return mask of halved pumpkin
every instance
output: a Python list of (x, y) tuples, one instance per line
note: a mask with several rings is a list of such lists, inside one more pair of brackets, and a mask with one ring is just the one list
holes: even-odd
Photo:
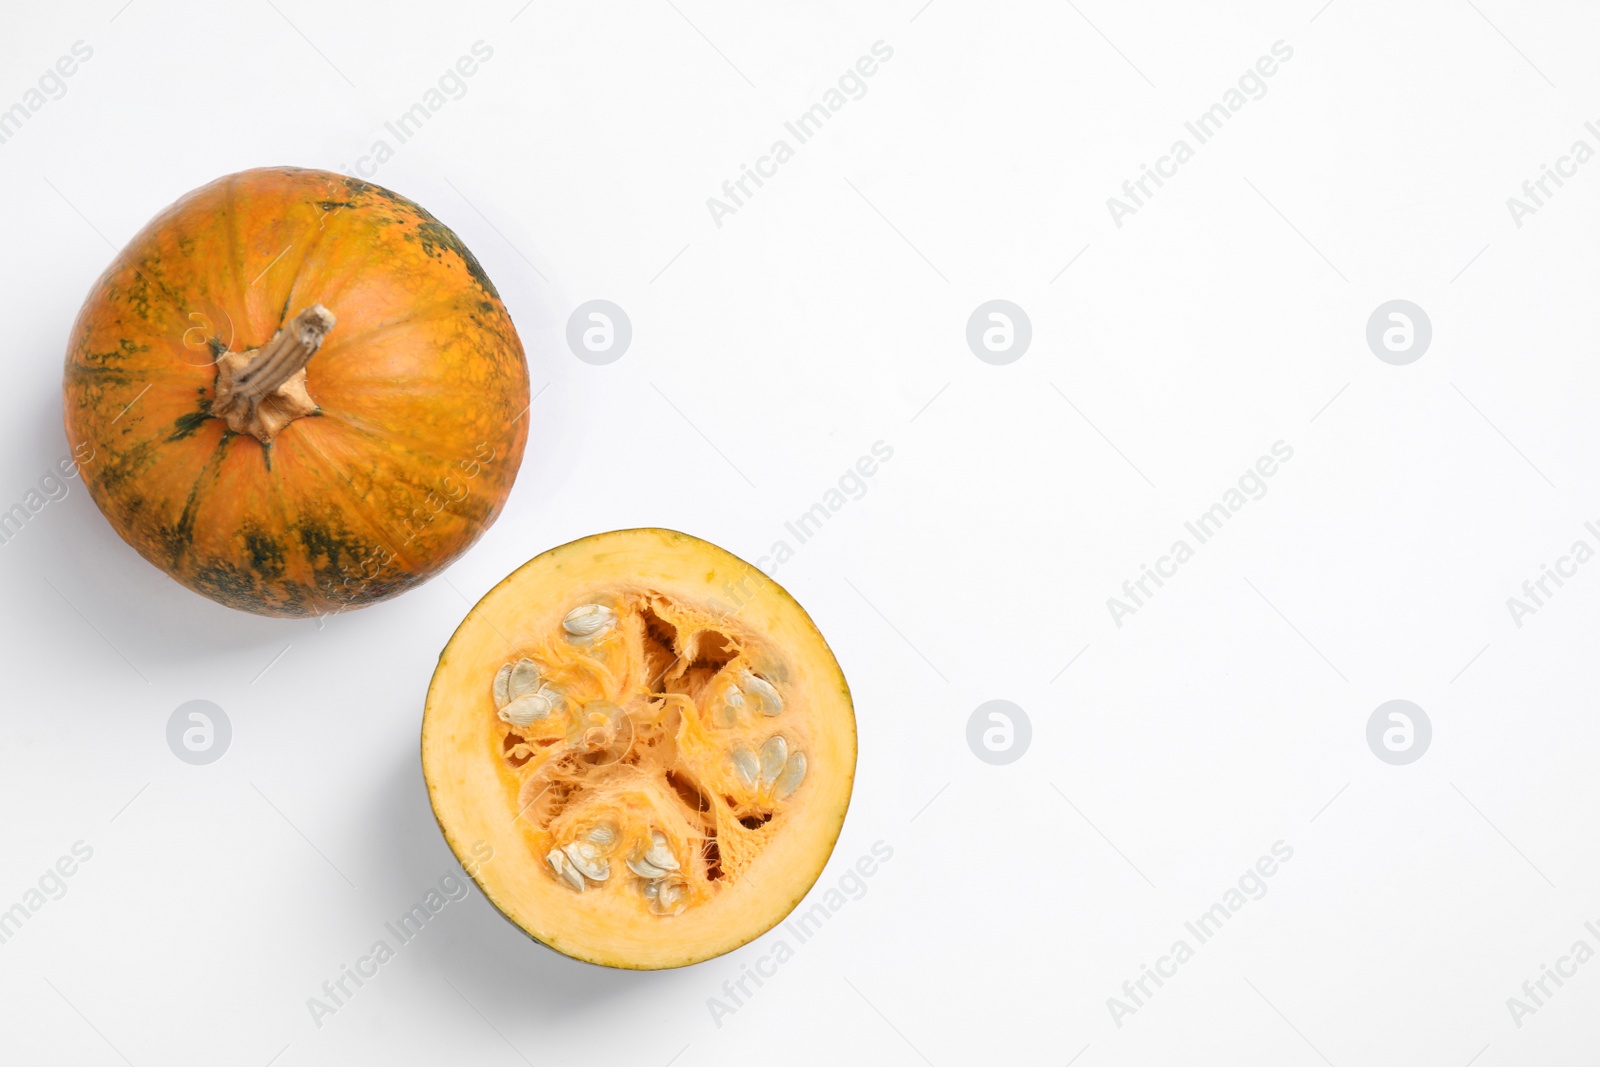
[(829, 858), (849, 804), (856, 756), (855, 722), (848, 686), (830, 649), (803, 609), (763, 572), (710, 543), (673, 531), (637, 528), (596, 535), (550, 550), (513, 572), (471, 610), (442, 653), (428, 693), (422, 733), (422, 763), (434, 811), (449, 845), (492, 903), (533, 938), (571, 957), (613, 967), (651, 969), (695, 964), (738, 947), (778, 924), (808, 892)]

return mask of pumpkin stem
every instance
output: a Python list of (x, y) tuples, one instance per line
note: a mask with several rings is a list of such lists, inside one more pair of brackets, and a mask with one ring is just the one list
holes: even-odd
[(232, 432), (253, 435), (266, 444), (293, 419), (313, 413), (317, 407), (305, 388), (305, 367), (336, 323), (336, 317), (319, 303), (303, 310), (278, 331), (266, 345), (243, 353), (225, 352), (218, 362), (218, 375), (210, 414), (225, 420)]

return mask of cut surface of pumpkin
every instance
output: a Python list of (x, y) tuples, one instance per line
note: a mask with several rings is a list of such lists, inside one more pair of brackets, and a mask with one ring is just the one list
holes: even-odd
[(763, 572), (712, 544), (671, 530), (637, 529), (596, 535), (547, 551), (512, 573), (471, 610), (441, 655), (428, 695), (422, 734), (423, 768), (436, 817), (448, 841), (493, 904), (536, 940), (577, 959), (613, 967), (655, 969), (695, 963), (737, 948), (779, 923), (820, 875), (841, 829), (853, 782), (857, 738), (849, 691), (834, 656), (804, 610)]

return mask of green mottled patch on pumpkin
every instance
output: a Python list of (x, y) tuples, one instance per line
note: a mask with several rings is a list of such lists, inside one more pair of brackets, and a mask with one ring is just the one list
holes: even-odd
[(370, 580), (368, 576), (375, 569), (380, 572), (392, 554), (351, 531), (334, 515), (300, 521), (295, 527), (295, 532), (315, 575), (317, 587), (329, 598), (345, 599), (359, 595)]
[(267, 579), (274, 580), (281, 578), (285, 571), (286, 551), (282, 541), (263, 530), (253, 528), (245, 531), (244, 537), (246, 550), (249, 556), (251, 569)]
[[(420, 239), (424, 252), (434, 259), (442, 259), (441, 249), (453, 253), (460, 259), (476, 284), (497, 301), (501, 299), (498, 292), (475, 256), (452, 230), (420, 205), (401, 195), (383, 187), (346, 177), (346, 186), (356, 193), (380, 197), (404, 209), (407, 215), (417, 220), (416, 238)], [(413, 239), (412, 233), (407, 233), (407, 240)]]
[(463, 261), (468, 272), (481, 289), (498, 301), (499, 294), (479, 262), (470, 250), (450, 228), (419, 207), (419, 215), (425, 220), (417, 227), (424, 251), (432, 258), (442, 258), (437, 250), (442, 248), (454, 253)]
[(210, 412), (211, 403), (209, 398), (201, 401), (201, 409), (179, 416), (174, 423), (174, 432), (165, 440), (172, 442), (182, 440), (192, 435), (211, 417)]
[(125, 450), (108, 453), (106, 462), (102, 466), (98, 482), (110, 499), (125, 483), (134, 482), (160, 459), (162, 452), (160, 442), (145, 440)]
[(279, 582), (269, 587), (250, 571), (228, 560), (210, 559), (196, 568), (187, 583), (198, 592), (232, 608), (251, 612), (303, 617), (314, 614), (310, 606), (314, 599), (310, 590), (296, 582)]
[(118, 364), (134, 358), (150, 351), (150, 345), (138, 344), (127, 338), (122, 338), (115, 349), (99, 352), (87, 351), (87, 345), (83, 345), (74, 355), (74, 360), (87, 371), (116, 369)]
[[(66, 381), (73, 384), (79, 384), (91, 381), (102, 389), (106, 386), (124, 386), (132, 384), (136, 379), (132, 373), (118, 368), (91, 366), (72, 364), (66, 370)], [(85, 389), (86, 397), (78, 406), (84, 409), (94, 409), (104, 397), (103, 391), (89, 396), (90, 390), (86, 385)]]
[(196, 477), (187, 497), (184, 508), (175, 526), (162, 531), (171, 562), (170, 566), (175, 567), (193, 545), (196, 518), (204, 492), (220, 468), (231, 435), (226, 433), (220, 438), (203, 468)]

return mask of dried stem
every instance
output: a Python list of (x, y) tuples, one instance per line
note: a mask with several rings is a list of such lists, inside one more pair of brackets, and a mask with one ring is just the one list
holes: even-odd
[(266, 444), (293, 419), (315, 412), (316, 406), (305, 389), (305, 368), (337, 321), (334, 315), (320, 304), (304, 309), (274, 335), (267, 344), (258, 349), (242, 353), (227, 352), (221, 357), (211, 415), (225, 419), (233, 432), (253, 435)]

